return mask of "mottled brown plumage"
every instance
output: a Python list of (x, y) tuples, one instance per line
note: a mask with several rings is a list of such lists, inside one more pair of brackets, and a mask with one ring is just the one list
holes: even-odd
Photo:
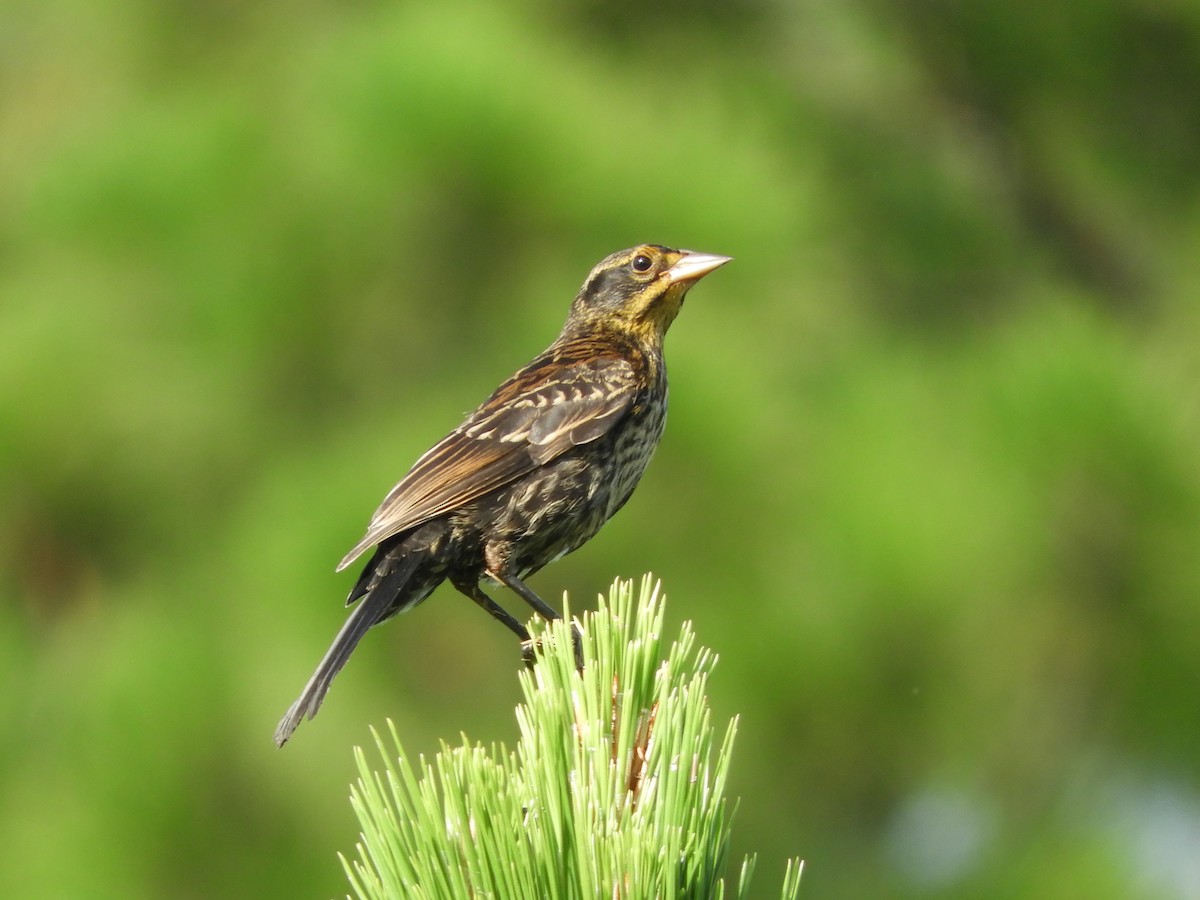
[(629, 498), (657, 446), (665, 423), (668, 388), (662, 341), (691, 284), (729, 258), (645, 245), (610, 255), (592, 270), (576, 298), (561, 334), (548, 349), (507, 380), (457, 428), (422, 456), (384, 499), (363, 537), (338, 565), (339, 572), (372, 547), (376, 548), (348, 597), (347, 606), (359, 601), (305, 688), (278, 726), (274, 740), (282, 747), (302, 719), (315, 715), (334, 677), (369, 627), (422, 601), (445, 579), (528, 642), (528, 630), (480, 589), (481, 580), (505, 584), (546, 618), (559, 615), (524, 584), (523, 579), (586, 542)]

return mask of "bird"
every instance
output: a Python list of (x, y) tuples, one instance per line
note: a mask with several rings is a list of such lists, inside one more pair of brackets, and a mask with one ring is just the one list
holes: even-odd
[(561, 332), (546, 350), (506, 380), (455, 429), (427, 451), (381, 501), (362, 538), (337, 565), (339, 573), (374, 548), (345, 602), (354, 607), (305, 687), (278, 725), (273, 740), (282, 748), (302, 720), (316, 715), (332, 683), (370, 627), (420, 604), (445, 580), (514, 632), (527, 652), (531, 644), (528, 628), (485, 593), (480, 583), (509, 588), (546, 620), (562, 617), (524, 582), (531, 574), (585, 544), (628, 500), (662, 438), (667, 410), (668, 384), (663, 348), (665, 334), (679, 312), (690, 288), (702, 277), (729, 262), (731, 257), (645, 244), (608, 255), (592, 269), (574, 299)]

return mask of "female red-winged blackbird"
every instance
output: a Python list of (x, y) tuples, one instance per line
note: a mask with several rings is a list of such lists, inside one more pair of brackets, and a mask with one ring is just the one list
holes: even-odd
[(481, 591), (480, 580), (503, 583), (548, 619), (560, 616), (523, 582), (524, 578), (587, 542), (629, 498), (657, 446), (664, 427), (668, 392), (662, 340), (692, 284), (730, 258), (647, 244), (607, 256), (591, 272), (574, 301), (562, 332), (549, 348), (505, 382), (457, 428), (421, 457), (384, 499), (362, 539), (338, 565), (340, 572), (370, 547), (376, 548), (348, 597), (347, 606), (359, 601), (301, 694), (278, 725), (274, 741), (282, 747), (303, 717), (316, 714), (332, 681), (368, 628), (423, 601), (445, 579), (528, 643), (527, 628)]

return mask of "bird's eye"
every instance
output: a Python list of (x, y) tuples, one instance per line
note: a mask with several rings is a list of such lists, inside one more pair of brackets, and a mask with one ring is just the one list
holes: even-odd
[(637, 255), (632, 262), (632, 266), (634, 271), (642, 273), (649, 271), (653, 264), (652, 259), (645, 255)]

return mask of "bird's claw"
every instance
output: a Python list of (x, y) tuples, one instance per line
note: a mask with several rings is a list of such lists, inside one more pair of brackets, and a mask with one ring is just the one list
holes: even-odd
[[(541, 639), (529, 638), (521, 641), (521, 659), (527, 668), (532, 668), (536, 661), (538, 653), (541, 647)], [(582, 648), (582, 632), (577, 623), (572, 623), (572, 642), (576, 669), (581, 672), (584, 666)]]

